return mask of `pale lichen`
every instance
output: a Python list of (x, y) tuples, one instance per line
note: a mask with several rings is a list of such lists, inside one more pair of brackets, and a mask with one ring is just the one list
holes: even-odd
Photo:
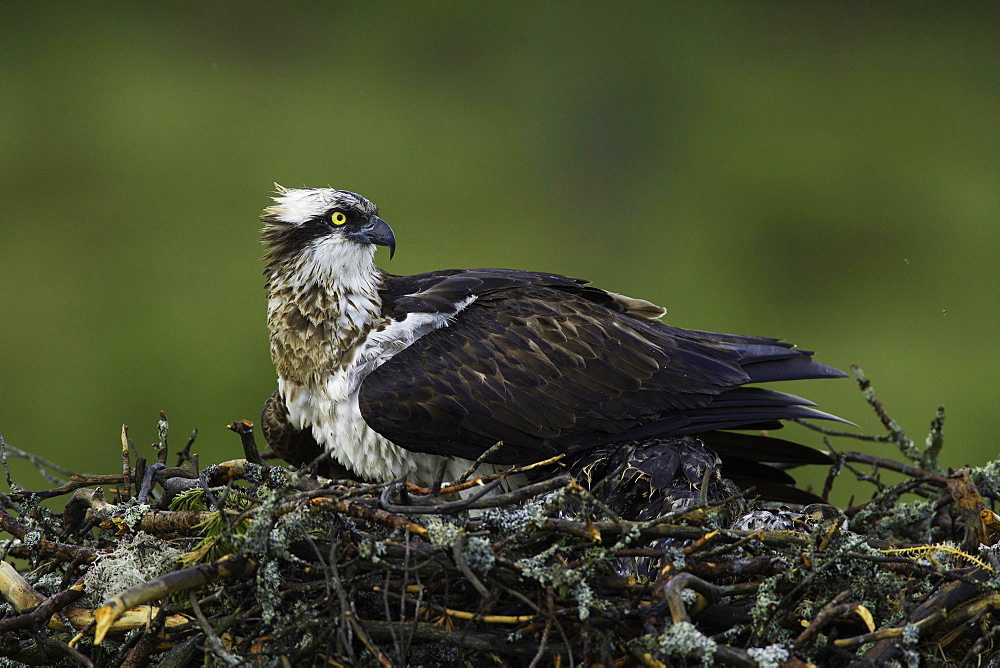
[(429, 515), (423, 517), (424, 523), (428, 533), (428, 537), (432, 545), (437, 548), (448, 549), (452, 548), (460, 538), (464, 530), (450, 519), (444, 516)]
[(284, 578), (277, 560), (269, 560), (256, 573), (257, 586), (255, 590), (255, 596), (261, 607), (261, 615), (263, 620), (268, 623), (286, 618), (289, 611), (282, 606), (282, 597), (280, 591)]
[(544, 522), (548, 516), (543, 503), (537, 502), (533, 502), (522, 505), (509, 507), (497, 507), (484, 510), (479, 517), (484, 527), (495, 531), (500, 535), (513, 535), (533, 527), (537, 527), (539, 522)]
[(152, 507), (147, 504), (141, 504), (134, 500), (130, 500), (119, 504), (120, 516), (122, 520), (130, 530), (134, 530), (145, 515), (149, 513)]
[(89, 567), (84, 577), (84, 586), (89, 602), (98, 605), (127, 588), (153, 579), (176, 568), (178, 560), (182, 552), (168, 543), (141, 531), (134, 534), (123, 536), (116, 545), (113, 551), (99, 554)]
[(660, 636), (645, 636), (639, 640), (644, 647), (654, 651), (664, 658), (688, 659), (692, 658), (699, 659), (707, 664), (711, 664), (718, 647), (716, 642), (702, 633), (691, 622), (682, 622), (668, 625)]
[(467, 538), (464, 553), (469, 566), (480, 572), (487, 572), (492, 569), (496, 561), (496, 557), (492, 550), (490, 543), (486, 538), (478, 536), (471, 536)]
[(748, 648), (747, 652), (751, 657), (757, 661), (759, 668), (777, 668), (790, 659), (791, 653), (786, 645), (774, 644), (765, 647), (755, 648)]

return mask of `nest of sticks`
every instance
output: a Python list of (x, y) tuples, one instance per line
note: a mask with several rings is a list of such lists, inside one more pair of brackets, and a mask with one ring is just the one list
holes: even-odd
[[(745, 666), (909, 663), (978, 665), (994, 654), (1000, 641), (997, 543), (1000, 519), (992, 510), (1000, 494), (1000, 460), (977, 469), (942, 472), (936, 462), (942, 443), (943, 412), (934, 419), (926, 447), (917, 447), (890, 418), (859, 369), (854, 375), (888, 433), (869, 437), (820, 430), (834, 461), (822, 494), (827, 497), (838, 475), (852, 475), (872, 486), (872, 498), (817, 520), (792, 508), (765, 510), (792, 519), (791, 530), (734, 531), (717, 525), (713, 506), (690, 508), (643, 523), (621, 519), (552, 461), (535, 464), (552, 472), (511, 493), (496, 493), (497, 480), (485, 477), (425, 489), (402, 481), (377, 485), (331, 480), (266, 464), (257, 452), (250, 422), (234, 422), (247, 458), (199, 469), (191, 438), (168, 467), (168, 423), (162, 413), (154, 464), (138, 456), (123, 427), (121, 474), (75, 475), (2, 443), (4, 457), (25, 456), (58, 481), (52, 489), (28, 492), (12, 482), (0, 514), (5, 561), (0, 569), (0, 655), (26, 664), (119, 666), (256, 665), (427, 665), (470, 666), (675, 665), (709, 663)], [(895, 444), (897, 457), (879, 457), (836, 448), (851, 438)], [(886, 469), (903, 482), (882, 482)]]

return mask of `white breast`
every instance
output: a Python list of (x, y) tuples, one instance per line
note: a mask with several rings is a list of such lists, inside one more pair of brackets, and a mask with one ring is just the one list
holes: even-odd
[[(279, 390), (285, 400), (292, 423), (299, 429), (311, 428), (314, 438), (329, 451), (334, 459), (367, 480), (384, 481), (404, 478), (421, 485), (431, 485), (439, 466), (440, 458), (434, 455), (411, 452), (395, 445), (369, 427), (361, 415), (358, 400), (360, 386), (366, 376), (425, 334), (448, 325), (455, 316), (476, 298), (470, 297), (459, 304), (455, 314), (411, 313), (405, 318), (370, 334), (364, 345), (355, 349), (352, 359), (345, 360), (341, 369), (331, 374), (316, 388), (307, 388), (279, 378)], [(445, 480), (455, 480), (473, 464), (468, 460), (451, 458), (447, 466)], [(483, 475), (497, 471), (497, 466), (485, 465), (476, 473)]]

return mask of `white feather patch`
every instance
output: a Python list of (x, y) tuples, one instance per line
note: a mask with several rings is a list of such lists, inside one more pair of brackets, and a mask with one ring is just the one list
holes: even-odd
[(374, 263), (375, 245), (359, 245), (338, 235), (329, 235), (314, 242), (311, 247), (303, 252), (296, 281), (301, 284), (318, 283), (326, 287), (327, 293), (337, 293), (345, 295), (342, 305), (348, 309), (341, 314), (352, 318), (360, 316), (370, 319), (377, 316), (379, 309), (372, 304), (377, 294), (379, 276)]
[(364, 378), (395, 355), (404, 350), (417, 340), (430, 332), (448, 326), (459, 313), (476, 300), (477, 296), (473, 295), (456, 304), (456, 311), (452, 313), (409, 313), (404, 319), (392, 323), (383, 330), (371, 333), (353, 365), (353, 383), (352, 390), (356, 392)]
[(278, 191), (280, 195), (273, 198), (275, 204), (269, 207), (266, 213), (286, 223), (297, 224), (322, 214), (331, 204), (332, 198), (326, 189), (283, 189)]
[[(279, 388), (288, 408), (291, 421), (298, 429), (311, 428), (315, 439), (326, 447), (337, 461), (367, 479), (383, 481), (405, 477), (419, 484), (429, 485), (433, 480), (441, 460), (438, 456), (408, 451), (395, 445), (369, 427), (362, 417), (358, 401), (360, 386), (367, 375), (427, 333), (446, 326), (465, 308), (475, 300), (474, 295), (457, 304), (455, 313), (411, 313), (401, 320), (390, 324), (380, 331), (371, 333), (363, 346), (356, 348), (351, 360), (345, 360), (345, 366), (328, 377), (319, 389), (305, 388), (279, 379)], [(457, 479), (472, 465), (468, 460), (451, 458), (446, 469), (446, 479)], [(494, 472), (498, 467), (486, 465), (480, 469), (481, 473)]]

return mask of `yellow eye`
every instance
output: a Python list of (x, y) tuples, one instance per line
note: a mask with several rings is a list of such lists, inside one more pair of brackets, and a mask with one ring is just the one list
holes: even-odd
[(331, 214), (330, 218), (331, 222), (335, 225), (344, 225), (347, 221), (347, 216), (343, 212), (337, 211)]

